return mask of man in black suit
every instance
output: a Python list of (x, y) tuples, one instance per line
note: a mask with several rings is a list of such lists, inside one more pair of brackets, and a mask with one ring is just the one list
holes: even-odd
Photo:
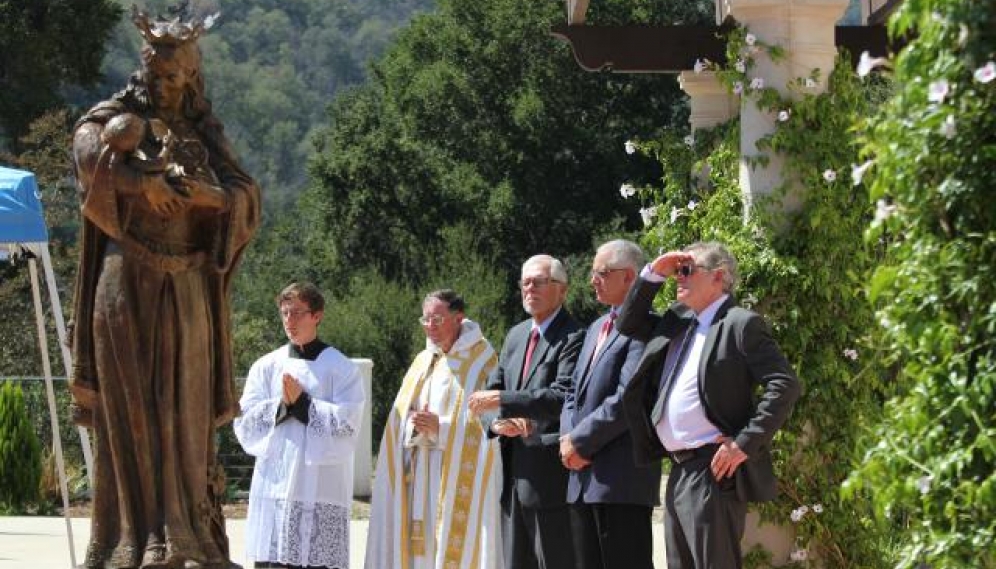
[(468, 402), (470, 409), (481, 416), (490, 435), (499, 436), (503, 463), (502, 514), (502, 535), (506, 567), (510, 569), (573, 569), (575, 565), (566, 506), (567, 472), (558, 458), (559, 418), (583, 338), (581, 327), (562, 306), (567, 291), (567, 275), (562, 263), (549, 255), (537, 255), (526, 261), (522, 268), (520, 286), (524, 308), (531, 317), (512, 328), (507, 335), (496, 367), (489, 378), (486, 390), (473, 393)]
[[(770, 452), (771, 439), (786, 420), (801, 392), (800, 382), (773, 339), (761, 315), (739, 307), (732, 295), (738, 278), (736, 259), (719, 243), (697, 243), (679, 252), (664, 253), (645, 268), (627, 297), (616, 323), (618, 331), (646, 343), (645, 351), (624, 394), (624, 405), (638, 462), (652, 462), (668, 456), (672, 463), (665, 495), (665, 535), (668, 569), (741, 568), (740, 542), (743, 535), (748, 501), (772, 500), (777, 492)], [(677, 303), (662, 315), (651, 312), (653, 298), (667, 277), (677, 279)], [(755, 389), (760, 385), (761, 394), (755, 399)]]
[(622, 395), (644, 350), (643, 342), (618, 334), (613, 324), (621, 305), (644, 263), (644, 256), (637, 244), (623, 240), (615, 240), (602, 245), (595, 254), (589, 279), (599, 301), (612, 309), (589, 327), (573, 377), (573, 388), (565, 402), (561, 418), (561, 460), (570, 471), (567, 497), (575, 555), (578, 569), (653, 569), (652, 509), (659, 499), (661, 470), (659, 461), (639, 466), (634, 462), (632, 441), (622, 407)]

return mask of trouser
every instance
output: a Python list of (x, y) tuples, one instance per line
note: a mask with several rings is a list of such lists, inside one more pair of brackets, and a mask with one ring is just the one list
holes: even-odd
[(506, 569), (575, 569), (569, 519), (566, 505), (547, 508), (532, 508), (523, 506), (513, 489), (510, 498), (502, 506), (502, 535)]
[(629, 504), (589, 504), (578, 502), (569, 506), (574, 553), (578, 569), (611, 569), (624, 567), (628, 569), (653, 569), (652, 506)]
[(738, 498), (733, 477), (716, 482), (710, 469), (711, 456), (706, 455), (694, 458), (680, 464), (674, 464), (668, 478), (665, 497), (665, 509), (664, 528), (668, 569), (709, 569), (714, 568), (739, 569), (743, 566), (740, 543), (743, 536), (746, 522), (747, 503)]

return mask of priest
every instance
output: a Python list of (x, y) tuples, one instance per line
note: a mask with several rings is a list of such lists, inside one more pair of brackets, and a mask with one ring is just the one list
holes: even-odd
[(365, 563), (366, 569), (498, 569), (503, 566), (501, 553), (499, 503), (501, 463), (494, 441), (485, 436), (480, 420), (467, 409), (467, 396), (483, 387), (496, 361), (496, 354), (476, 323), (464, 317), (465, 303), (456, 292), (446, 289), (430, 293), (423, 301), (421, 323), (427, 338), (425, 350), (418, 354), (404, 378), (386, 423), (377, 462)]

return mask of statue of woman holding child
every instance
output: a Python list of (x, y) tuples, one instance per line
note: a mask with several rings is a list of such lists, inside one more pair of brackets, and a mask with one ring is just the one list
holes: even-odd
[(238, 164), (206, 97), (197, 40), (214, 19), (188, 19), (184, 9), (172, 20), (153, 19), (133, 8), (133, 20), (143, 35), (142, 65), (123, 90), (92, 108), (77, 123), (73, 141), (74, 164), (82, 202), (83, 222), (79, 278), (76, 286), (71, 389), (75, 421), (94, 429), (96, 444), (91, 538), (85, 562), (87, 568), (230, 567), (228, 544), (220, 503), (225, 477), (216, 457), (215, 430), (238, 414), (238, 402), (234, 392), (230, 336), (229, 296), (235, 269), (260, 220), (260, 189)]

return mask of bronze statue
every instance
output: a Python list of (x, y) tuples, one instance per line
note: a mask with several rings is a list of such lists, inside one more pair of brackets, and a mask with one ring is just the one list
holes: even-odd
[(152, 19), (133, 7), (133, 19), (144, 37), (141, 69), (132, 75), (126, 88), (90, 109), (77, 123), (73, 141), (74, 166), (81, 195), (83, 219), (79, 276), (76, 287), (73, 341), (74, 364), (71, 385), (75, 421), (95, 429), (96, 451), (91, 537), (85, 561), (87, 568), (231, 567), (220, 500), (225, 488), (223, 472), (216, 459), (215, 430), (239, 412), (233, 388), (229, 301), (235, 267), (260, 221), (260, 189), (239, 165), (206, 98), (197, 41), (214, 19), (191, 19), (184, 8), (172, 20)]

